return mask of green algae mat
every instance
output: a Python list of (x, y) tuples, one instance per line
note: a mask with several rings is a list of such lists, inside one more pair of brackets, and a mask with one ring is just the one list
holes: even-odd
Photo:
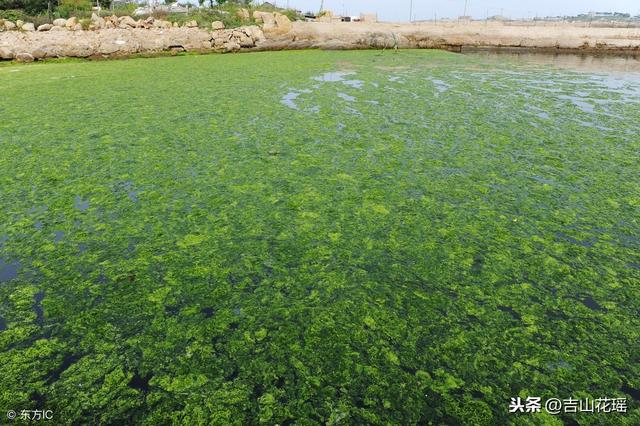
[[(0, 423), (19, 424), (22, 410), (52, 410), (53, 424), (378, 425), (563, 425), (640, 425), (640, 80), (639, 75), (572, 71), (496, 58), (426, 51), (312, 52), (308, 51), (2, 66), (0, 74)], [(627, 409), (550, 412), (544, 401), (624, 399)], [(531, 402), (540, 397), (543, 409), (511, 410), (516, 399)], [(4, 418), (11, 409), (18, 419)]]

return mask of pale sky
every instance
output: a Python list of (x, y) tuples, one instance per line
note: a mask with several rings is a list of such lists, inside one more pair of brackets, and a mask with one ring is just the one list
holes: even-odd
[[(477, 18), (483, 18), (502, 13), (509, 18), (524, 18), (540, 16), (574, 15), (591, 11), (605, 11), (630, 13), (634, 15), (640, 15), (640, 0), (538, 0), (534, 1), (494, 0), (469, 0), (467, 14)], [(342, 15), (358, 15), (362, 12), (371, 13), (377, 13), (380, 20), (391, 21), (409, 21), (410, 0), (324, 0), (324, 8)], [(463, 14), (466, 0), (413, 0), (413, 16), (415, 20), (434, 19), (434, 13), (438, 18), (445, 17), (453, 18)], [(318, 12), (321, 0), (275, 0), (276, 5), (280, 7), (288, 6), (300, 10)]]

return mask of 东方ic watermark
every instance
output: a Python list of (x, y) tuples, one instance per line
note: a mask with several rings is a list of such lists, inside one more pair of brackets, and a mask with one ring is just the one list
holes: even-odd
[(509, 413), (539, 413), (543, 410), (552, 415), (557, 415), (563, 413), (627, 413), (627, 398), (612, 398), (606, 397), (593, 399), (589, 398), (582, 399), (566, 398), (568, 399), (550, 398), (543, 401), (541, 397), (528, 397), (524, 399), (517, 397), (512, 397), (509, 406)]
[(42, 410), (20, 410), (17, 412), (13, 410), (9, 410), (7, 413), (7, 418), (10, 420), (35, 421), (33, 422), (52, 420), (53, 418), (53, 411), (44, 409)]

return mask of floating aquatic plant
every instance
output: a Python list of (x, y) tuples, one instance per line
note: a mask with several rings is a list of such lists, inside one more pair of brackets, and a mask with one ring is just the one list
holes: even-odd
[[(308, 51), (1, 67), (0, 72), (0, 359), (0, 409), (50, 408), (60, 424), (510, 424), (558, 424), (572, 419), (581, 424), (637, 424), (640, 381), (640, 155), (638, 151), (640, 84), (633, 80), (566, 71), (503, 60), (426, 51), (378, 52), (316, 52)], [(629, 397), (629, 415), (508, 415), (509, 398), (528, 395), (546, 398)]]

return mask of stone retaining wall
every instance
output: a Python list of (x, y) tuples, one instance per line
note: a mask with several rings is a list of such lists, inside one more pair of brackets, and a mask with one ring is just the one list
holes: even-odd
[(517, 27), (498, 24), (471, 23), (463, 24), (408, 24), (291, 22), (283, 15), (256, 11), (254, 18), (259, 24), (224, 30), (220, 22), (214, 22), (209, 29), (198, 28), (196, 22), (189, 22), (180, 28), (166, 21), (150, 19), (136, 21), (129, 17), (94, 18), (86, 31), (76, 19), (60, 21), (37, 30), (24, 23), (7, 30), (0, 32), (0, 59), (27, 61), (58, 57), (113, 57), (173, 51), (229, 52), (315, 48), (324, 49), (356, 49), (433, 48), (457, 50), (467, 47), (493, 48), (514, 47), (562, 51), (575, 50), (594, 52), (615, 52), (640, 53), (640, 29), (602, 28), (587, 28), (568, 25), (553, 27)]

